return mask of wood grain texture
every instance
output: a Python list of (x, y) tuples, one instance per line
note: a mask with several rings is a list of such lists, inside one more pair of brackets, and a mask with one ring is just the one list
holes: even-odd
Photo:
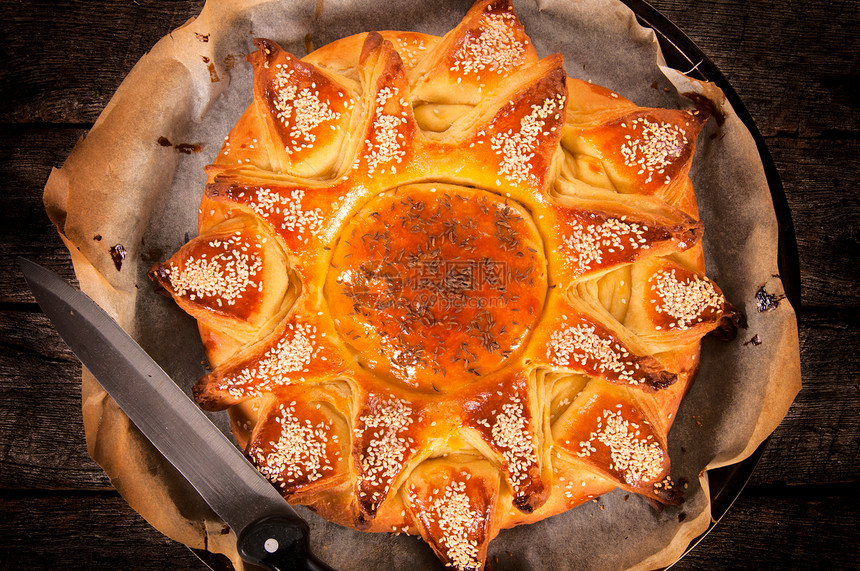
[(651, 4), (666, 15), (710, 57), (733, 85), (750, 111), (764, 136), (783, 134), (805, 137), (860, 131), (860, 104), (857, 87), (860, 82), (857, 29), (860, 24), (860, 11), (855, 0), (814, 0), (787, 2), (764, 0), (711, 0), (699, 2), (680, 2), (676, 0), (651, 0)]
[[(6, 570), (42, 569), (103, 570), (123, 569), (144, 571), (169, 569), (200, 570), (208, 569), (189, 550), (156, 532), (117, 496), (109, 494), (50, 496), (24, 498), (0, 498), (0, 513), (4, 514), (4, 541), (0, 548), (0, 560)], [(795, 496), (759, 495), (752, 490), (740, 498), (729, 513), (702, 543), (673, 568), (681, 570), (726, 569), (772, 569), (775, 555), (791, 569), (856, 569), (857, 548), (833, 549), (837, 545), (856, 545), (856, 522), (860, 515), (860, 500), (832, 494)], [(492, 571), (492, 558), (488, 563), (488, 571)], [(826, 531), (820, 524), (826, 520)]]
[(110, 489), (110, 483), (100, 468), (88, 457), (81, 415), (80, 385), (81, 366), (58, 336), (44, 315), (25, 311), (1, 311), (0, 316), (0, 345), (3, 349), (3, 357), (0, 361), (0, 427), (0, 456), (3, 468), (0, 472), (0, 489)]
[(133, 65), (161, 38), (199, 12), (203, 4), (202, 0), (182, 1), (139, 0), (82, 1), (63, 0), (58, 2), (2, 2), (3, 32), (8, 41), (0, 42), (0, 91), (0, 99), (7, 103), (0, 110), (0, 123), (34, 123), (84, 124), (93, 123)]
[(5, 570), (54, 569), (83, 570), (155, 570), (174, 569), (203, 570), (208, 568), (186, 547), (160, 534), (127, 505), (123, 499), (114, 492), (95, 494), (45, 494), (33, 497), (0, 496), (0, 511), (3, 515), (3, 540), (0, 544), (0, 566)]
[(860, 440), (860, 425), (857, 421), (860, 411), (860, 356), (856, 350), (860, 345), (860, 321), (857, 314), (800, 313), (799, 326), (803, 387), (782, 423), (773, 434), (753, 475), (750, 484), (758, 486), (768, 485), (812, 486), (857, 483), (860, 472), (860, 458), (857, 453)]
[[(794, 222), (800, 253), (801, 286), (803, 307), (818, 308), (825, 307), (860, 308), (860, 265), (845, 262), (849, 259), (856, 259), (860, 253), (860, 195), (854, 186), (860, 178), (860, 139), (815, 139), (768, 137), (767, 142), (782, 178)], [(16, 257), (20, 255), (36, 260), (70, 280), (74, 278), (65, 248), (45, 213), (41, 198), (44, 185), (52, 168), (61, 166), (67, 155), (87, 130), (76, 128), (0, 125), (0, 179), (10, 181), (7, 193), (11, 206), (0, 214), (0, 301), (33, 302), (18, 271)]]
[(730, 569), (735, 570), (790, 569), (857, 569), (859, 551), (856, 543), (857, 522), (860, 517), (860, 499), (843, 495), (850, 490), (835, 490), (817, 494), (794, 494), (790, 495), (758, 494), (758, 489), (748, 489), (736, 502), (726, 516), (697, 547), (671, 569), (676, 570)]
[(797, 236), (800, 262), (802, 304), (804, 308), (855, 308), (860, 307), (860, 266), (856, 262), (860, 257), (860, 192), (856, 186), (860, 178), (860, 139), (820, 139), (768, 138), (767, 142), (783, 181)]
[(18, 269), (17, 256), (23, 256), (39, 262), (69, 281), (75, 281), (68, 252), (60, 239), (54, 226), (48, 218), (42, 200), (43, 188), (53, 167), (60, 167), (78, 140), (86, 134), (86, 129), (7, 125), (0, 125), (0, 179), (5, 182), (4, 196), (7, 204), (0, 212), (0, 298), (0, 302), (35, 302)]
[[(785, 419), (773, 435), (747, 488), (718, 527), (675, 569), (857, 568), (860, 509), (854, 491), (860, 479), (860, 356), (860, 229), (860, 136), (860, 14), (856, 0), (651, 0), (652, 4), (682, 29), (730, 80), (763, 133), (784, 184), (797, 235), (802, 291), (799, 326), (804, 387)], [(0, 173), (7, 201), (0, 213), (0, 539), (0, 569), (206, 569), (188, 550), (154, 531), (112, 490), (101, 469), (87, 456), (80, 413), (80, 367), (36, 307), (17, 269), (16, 256), (25, 254), (74, 282), (69, 257), (42, 208), (42, 189), (52, 167), (60, 166), (78, 139), (85, 134), (134, 63), (162, 37), (198, 13), (204, 1), (122, 0), (63, 0), (51, 4), (29, 0), (0, 0), (2, 26), (0, 85)]]

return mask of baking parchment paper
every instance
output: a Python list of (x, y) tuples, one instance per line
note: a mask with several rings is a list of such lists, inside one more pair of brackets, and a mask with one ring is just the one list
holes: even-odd
[[(680, 408), (669, 438), (674, 480), (688, 483), (683, 506), (656, 512), (641, 498), (617, 491), (565, 513), (528, 526), (505, 530), (491, 543), (488, 558), (494, 569), (587, 569), (653, 568), (671, 564), (710, 523), (706, 470), (739, 461), (751, 454), (781, 421), (800, 388), (799, 352), (795, 314), (785, 300), (774, 311), (757, 312), (754, 293), (764, 284), (770, 294), (783, 294), (777, 266), (777, 225), (763, 168), (751, 135), (718, 90), (666, 67), (653, 32), (638, 25), (632, 11), (616, 0), (542, 0), (514, 5), (540, 56), (561, 51), (568, 75), (602, 84), (643, 106), (690, 107), (681, 93), (697, 92), (710, 99), (725, 121), (710, 120), (700, 136), (691, 174), (706, 230), (704, 242), (708, 274), (718, 282), (728, 299), (746, 314), (750, 328), (729, 344), (705, 338), (700, 374)], [(203, 372), (203, 352), (194, 321), (171, 302), (156, 295), (145, 273), (153, 262), (165, 259), (196, 233), (197, 206), (205, 183), (204, 166), (213, 160), (225, 136), (251, 100), (251, 69), (243, 57), (253, 50), (253, 37), (269, 37), (297, 56), (339, 38), (362, 31), (396, 29), (442, 35), (460, 22), (471, 2), (441, 0), (431, 3), (397, 0), (384, 3), (312, 0), (239, 2), (208, 0), (200, 15), (159, 41), (134, 67), (86, 137), (79, 142), (61, 169), (54, 169), (45, 187), (45, 206), (70, 251), (81, 288), (117, 319), (186, 391)], [(82, 385), (83, 413), (88, 449), (129, 504), (159, 531), (191, 547), (225, 554), (239, 567), (234, 535), (210, 510), (186, 481), (150, 445), (85, 370)], [(441, 565), (422, 540), (412, 537), (362, 533), (337, 526), (301, 509), (312, 528), (311, 541), (318, 556), (337, 569), (435, 569)], [(210, 417), (228, 433), (225, 412)], [(127, 252), (119, 265), (111, 254), (119, 245)], [(743, 343), (756, 334), (762, 344)]]

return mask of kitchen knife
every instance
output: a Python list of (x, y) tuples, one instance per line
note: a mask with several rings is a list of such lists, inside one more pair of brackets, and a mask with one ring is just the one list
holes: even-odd
[(62, 338), (91, 373), (137, 427), (192, 485), (207, 503), (238, 535), (238, 553), (245, 561), (278, 571), (331, 569), (310, 554), (308, 539), (309, 528), (269, 482), (259, 473), (236, 446), (219, 430), (158, 365), (109, 315), (85, 295), (45, 268), (26, 259), (19, 258), (21, 270), (37, 301)]

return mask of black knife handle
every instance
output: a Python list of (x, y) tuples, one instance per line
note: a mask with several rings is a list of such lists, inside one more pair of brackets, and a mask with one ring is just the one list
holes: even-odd
[(237, 545), (240, 557), (247, 562), (263, 566), (276, 571), (334, 571), (317, 559), (310, 553), (308, 537), (309, 529), (306, 523), (298, 518), (281, 515), (274, 515), (262, 518), (247, 526), (239, 536)]

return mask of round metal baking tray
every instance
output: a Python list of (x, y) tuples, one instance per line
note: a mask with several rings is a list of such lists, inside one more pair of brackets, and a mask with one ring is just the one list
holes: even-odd
[[(640, 24), (654, 30), (666, 61), (670, 67), (680, 70), (690, 70), (688, 76), (716, 84), (722, 91), (738, 116), (742, 120), (754, 139), (762, 162), (769, 187), (778, 224), (778, 265), (786, 297), (795, 308), (800, 306), (800, 274), (796, 238), (790, 212), (782, 183), (768, 148), (751, 115), (726, 77), (692, 40), (655, 8), (643, 0), (620, 0), (634, 11)], [(766, 439), (751, 456), (738, 463), (708, 471), (708, 481), (711, 498), (711, 523), (706, 531), (692, 541), (682, 556), (668, 568), (673, 566), (698, 545), (719, 522), (729, 509), (745, 487), (766, 447), (769, 439)]]
[[(768, 148), (751, 115), (726, 77), (692, 40), (653, 6), (643, 0), (620, 0), (634, 12), (640, 24), (654, 30), (666, 61), (670, 67), (680, 70), (691, 70), (685, 75), (716, 84), (723, 92), (736, 113), (749, 130), (757, 146), (771, 194), (779, 229), (778, 248), (778, 265), (786, 297), (795, 308), (800, 306), (800, 274), (796, 238), (790, 212), (782, 183)], [(708, 471), (712, 521), (707, 530), (692, 541), (682, 556), (666, 569), (672, 567), (698, 545), (719, 522), (744, 489), (767, 445), (766, 439), (751, 456), (738, 463)], [(206, 551), (191, 549), (200, 560), (215, 571), (232, 571), (233, 566), (226, 557)]]

